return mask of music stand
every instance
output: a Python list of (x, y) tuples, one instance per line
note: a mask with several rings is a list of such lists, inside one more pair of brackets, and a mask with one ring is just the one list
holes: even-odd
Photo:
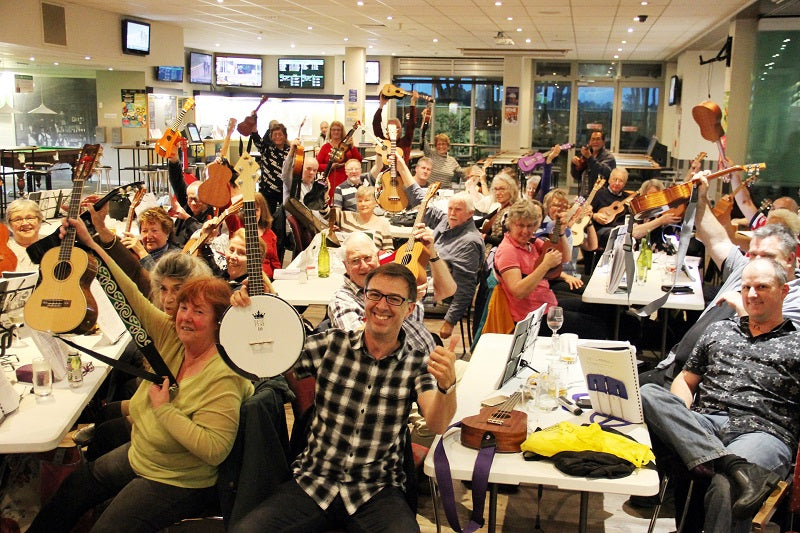
[(0, 357), (5, 357), (6, 351), (12, 344), (14, 330), (22, 324), (24, 319), (23, 314), (24, 306), (32, 292), (38, 279), (38, 272), (4, 272), (3, 277), (0, 281)]

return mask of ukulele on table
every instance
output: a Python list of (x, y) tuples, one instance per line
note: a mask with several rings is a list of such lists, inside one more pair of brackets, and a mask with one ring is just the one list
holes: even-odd
[(163, 158), (170, 158), (175, 152), (179, 141), (182, 137), (180, 131), (183, 127), (186, 115), (195, 105), (195, 100), (189, 96), (184, 103), (182, 109), (172, 124), (155, 144), (155, 151), (157, 155)]
[(395, 149), (396, 150), (397, 129), (395, 124), (390, 124), (387, 128), (387, 132), (391, 143), (392, 153), (395, 157), (389, 159), (389, 170), (380, 175), (378, 179), (377, 191), (377, 203), (386, 211), (392, 213), (397, 213), (408, 207), (408, 198), (397, 174)]
[[(422, 242), (416, 241), (412, 235), (408, 241), (397, 250), (395, 257), (394, 262), (406, 266), (414, 275), (417, 281), (417, 285), (424, 285), (427, 281), (427, 277), (426, 268), (429, 262), (429, 252)], [(430, 201), (436, 193), (441, 184), (436, 181), (430, 185), (426, 194), (420, 205), (412, 228), (423, 221), (424, 214)]]
[[(40, 281), (25, 304), (24, 313), (26, 324), (36, 330), (53, 333), (70, 333), (83, 334), (92, 329), (96, 321), (98, 311), (96, 302), (90, 291), (89, 287), (98, 270), (98, 263), (94, 256), (79, 248), (74, 247), (76, 236), (75, 226), (69, 226), (60, 246), (46, 251), (40, 263)], [(87, 145), (83, 148), (73, 173), (73, 185), (67, 218), (77, 218), (85, 181), (92, 173), (101, 149), (99, 144)]]
[(232, 176), (232, 171), (224, 162), (229, 149), (231, 135), (236, 125), (236, 119), (230, 118), (228, 123), (226, 136), (222, 145), (220, 154), (217, 159), (206, 167), (208, 175), (208, 179), (199, 185), (198, 192), (198, 198), (203, 202), (216, 208), (220, 208), (229, 204), (231, 199), (231, 194), (229, 182)]
[(514, 409), (517, 403), (523, 401), (521, 392), (516, 392), (505, 402), (499, 406), (482, 408), (479, 414), (467, 417), (462, 420), (461, 433), (461, 444), (469, 448), (480, 449), (485, 433), (492, 433), (496, 440), (496, 451), (503, 453), (517, 453), (521, 451), (521, 445), (527, 437), (527, 414)]

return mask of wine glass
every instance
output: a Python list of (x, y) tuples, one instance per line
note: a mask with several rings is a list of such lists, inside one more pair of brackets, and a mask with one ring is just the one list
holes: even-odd
[(564, 319), (563, 314), (563, 309), (558, 306), (552, 306), (547, 313), (547, 324), (552, 333), (552, 349), (554, 354), (558, 354), (559, 338), (557, 332), (562, 327)]

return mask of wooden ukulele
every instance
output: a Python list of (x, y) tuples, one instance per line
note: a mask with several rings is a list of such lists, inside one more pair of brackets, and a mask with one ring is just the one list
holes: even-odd
[(8, 240), (10, 236), (9, 230), (5, 224), (0, 224), (0, 272), (8, 272), (13, 271), (16, 269), (18, 262), (18, 258), (8, 245)]
[[(699, 178), (694, 178), (686, 182), (671, 186), (662, 191), (636, 197), (631, 203), (631, 209), (638, 220), (655, 217), (680, 203), (686, 203), (690, 197), (694, 186), (699, 182)], [(756, 175), (767, 166), (763, 163), (732, 166), (706, 176), (707, 181), (738, 171), (743, 171), (750, 175)]]
[[(591, 221), (591, 215), (587, 214), (582, 217), (574, 224), (570, 226), (573, 242), (573, 246), (579, 246), (583, 243), (586, 228)], [(596, 181), (588, 197), (585, 202), (585, 205), (590, 205), (596, 194), (604, 185), (606, 181), (603, 177), (599, 177)]]
[(408, 206), (408, 199), (397, 173), (395, 152), (396, 148), (397, 129), (395, 124), (390, 124), (387, 128), (387, 132), (391, 143), (392, 153), (395, 157), (390, 158), (389, 166), (389, 170), (379, 176), (377, 182), (377, 203), (386, 211), (392, 213), (400, 212)]
[[(542, 154), (540, 151), (533, 154), (521, 157), (517, 162), (518, 167), (524, 172), (532, 172), (536, 167), (545, 163), (547, 158), (551, 155), (552, 150)], [(561, 150), (569, 150), (575, 145), (571, 143), (561, 144)]]
[[(295, 156), (293, 166), (293, 177), (301, 179), (303, 171), (305, 148), (301, 144), (297, 144), (295, 148)], [(306, 120), (306, 117), (304, 117), (300, 125), (297, 139), (300, 139), (301, 134), (303, 126)]]
[[(396, 86), (392, 84), (385, 84), (382, 88), (380, 94), (388, 99), (399, 99), (405, 96), (411, 96), (412, 93)], [(423, 99), (430, 103), (435, 102), (435, 100), (430, 96), (419, 94), (419, 98)]]
[(467, 447), (480, 450), (485, 433), (491, 433), (495, 436), (497, 452), (506, 453), (517, 453), (521, 451), (521, 445), (527, 437), (527, 414), (520, 411), (514, 410), (515, 405), (522, 400), (521, 392), (516, 392), (505, 402), (499, 406), (482, 408), (479, 414), (467, 417), (462, 420), (461, 433), (461, 444)]
[[(40, 281), (26, 303), (24, 310), (25, 322), (34, 329), (52, 333), (71, 333), (82, 334), (88, 332), (95, 324), (98, 312), (96, 303), (89, 289), (90, 284), (98, 270), (98, 263), (94, 256), (81, 249), (74, 247), (76, 232), (74, 226), (69, 226), (59, 248), (52, 248), (45, 253), (40, 264)], [(67, 218), (77, 218), (83, 189), (85, 181), (92, 173), (101, 149), (99, 144), (87, 145), (83, 148), (75, 168), (73, 178), (73, 185)]]
[(208, 179), (199, 185), (198, 192), (198, 198), (203, 202), (216, 208), (220, 208), (229, 204), (231, 199), (231, 194), (229, 182), (232, 176), (232, 172), (228, 165), (225, 163), (229, 148), (231, 135), (236, 125), (236, 119), (230, 118), (228, 123), (226, 136), (222, 145), (220, 154), (215, 161), (210, 164), (206, 167), (208, 174)]
[[(381, 157), (384, 165), (390, 165), (390, 159), (389, 157), (392, 153), (392, 143), (390, 139), (377, 139), (372, 132), (365, 128), (361, 128), (373, 144), (376, 155)], [(404, 156), (404, 152), (401, 147), (397, 147), (395, 142), (394, 154), (398, 157), (402, 158)]]
[(612, 220), (625, 210), (626, 207), (633, 201), (636, 196), (636, 193), (632, 193), (623, 200), (618, 200), (609, 205), (598, 210), (598, 213), (611, 217), (611, 221)]
[[(398, 248), (395, 257), (394, 262), (408, 267), (414, 275), (417, 281), (417, 285), (421, 285), (427, 283), (427, 277), (426, 268), (429, 262), (429, 252), (422, 242), (416, 241), (412, 235), (405, 244)], [(430, 185), (426, 194), (420, 205), (412, 228), (423, 221), (424, 214), (428, 203), (436, 193), (441, 184), (437, 182)]]
[(253, 131), (257, 126), (257, 113), (260, 108), (268, 99), (267, 95), (263, 95), (258, 105), (253, 112), (237, 125), (237, 131), (244, 137), (249, 137)]
[(182, 167), (184, 183), (188, 185), (192, 183), (198, 179), (194, 174), (188, 172), (188, 142), (186, 138), (182, 136), (180, 143), (182, 154)]
[[(664, 213), (665, 214), (676, 216), (683, 218), (686, 208), (688, 204), (688, 197), (686, 202), (678, 203), (677, 205), (666, 210)], [(690, 169), (696, 163), (702, 162), (707, 156), (706, 152), (700, 151), (696, 156), (692, 162)], [(689, 181), (690, 179), (685, 180)]]
[(740, 191), (746, 187), (748, 187), (758, 179), (758, 176), (754, 175), (744, 180), (737, 188), (730, 193), (722, 196), (716, 203), (712, 210), (712, 212), (719, 221), (725, 218), (729, 220), (735, 201), (735, 197)]
[(155, 144), (155, 151), (157, 155), (163, 158), (169, 158), (174, 154), (177, 148), (177, 144), (182, 136), (180, 132), (183, 128), (185, 118), (187, 113), (195, 106), (194, 98), (188, 97), (184, 103), (182, 109), (172, 124)]
[[(534, 269), (538, 267), (543, 262), (546, 253), (553, 249), (561, 251), (561, 239), (560, 235), (562, 226), (561, 217), (556, 217), (552, 233), (548, 237), (545, 241), (539, 256), (535, 262)], [(562, 272), (562, 263), (546, 271), (544, 278), (549, 280), (558, 278)]]
[(135, 217), (135, 209), (140, 205), (142, 200), (147, 192), (145, 188), (139, 188), (136, 192), (129, 208), (126, 221), (125, 229), (125, 233), (129, 233), (131, 230), (132, 224)]
[(239, 199), (220, 214), (209, 221), (209, 223), (204, 225), (197, 237), (191, 237), (186, 243), (182, 251), (185, 254), (197, 256), (201, 247), (209, 241), (215, 230), (217, 230), (229, 215), (236, 214), (241, 210), (243, 203), (241, 199)]

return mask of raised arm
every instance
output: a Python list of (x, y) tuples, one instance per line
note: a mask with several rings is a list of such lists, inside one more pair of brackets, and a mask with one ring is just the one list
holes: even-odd
[(695, 218), (696, 236), (705, 246), (713, 261), (721, 268), (725, 260), (729, 255), (731, 250), (734, 246), (725, 229), (713, 214), (710, 208), (707, 197), (708, 191), (708, 183), (705, 178), (701, 178), (698, 188), (698, 194), (697, 209)]

